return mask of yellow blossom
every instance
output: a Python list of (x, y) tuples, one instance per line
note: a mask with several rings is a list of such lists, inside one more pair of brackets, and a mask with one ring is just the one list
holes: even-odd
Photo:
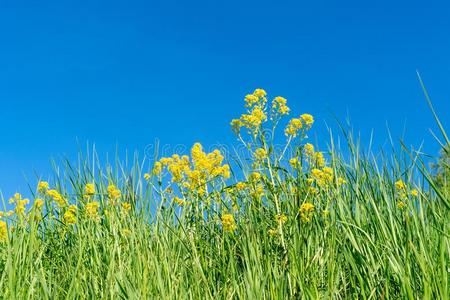
[(406, 203), (402, 201), (398, 201), (397, 206), (399, 209), (403, 209), (406, 205)]
[(294, 118), (290, 120), (286, 128), (285, 129), (285, 135), (288, 136), (296, 137), (298, 134), (298, 133), (302, 128), (303, 127), (302, 122), (301, 120), (297, 118)]
[(293, 157), (295, 158), (291, 158), (289, 161), (289, 164), (294, 168), (298, 165), (299, 161), (297, 157)]
[(115, 185), (111, 184), (107, 186), (107, 189), (108, 197), (113, 201), (121, 197), (121, 192)]
[(95, 194), (95, 184), (93, 183), (88, 183), (87, 185), (86, 183), (85, 190), (85, 194), (91, 196)]
[(8, 234), (7, 223), (4, 221), (0, 221), (0, 242), (4, 242), (8, 240)]
[(36, 209), (41, 209), (43, 207), (44, 203), (44, 201), (42, 199), (38, 198), (36, 198), (34, 202), (34, 207), (38, 208)]
[(150, 181), (151, 175), (149, 173), (145, 173), (144, 175), (144, 179), (148, 181), (149, 179)]
[(305, 222), (310, 222), (314, 211), (315, 207), (312, 203), (306, 202), (302, 204), (300, 208), (300, 213), (301, 219)]
[(257, 148), (255, 151), (254, 156), (255, 154), (256, 159), (261, 160), (267, 157), (267, 151), (263, 148)]
[(186, 201), (180, 198), (175, 196), (173, 199), (173, 202), (180, 206), (184, 206), (186, 202)]
[(98, 202), (94, 201), (92, 202), (90, 202), (85, 205), (85, 213), (88, 218), (96, 220), (98, 219), (98, 211), (100, 206)]
[[(154, 166), (152, 171), (154, 175), (159, 175), (162, 171), (163, 166), (161, 162), (155, 162)], [(147, 178), (146, 180), (148, 180)]]
[(247, 186), (245, 182), (239, 182), (235, 185), (237, 190), (240, 191), (244, 190)]
[(419, 193), (418, 193), (417, 189), (413, 189), (413, 191), (412, 189), (410, 193), (413, 197), (417, 197)]
[(121, 204), (122, 208), (122, 209), (124, 213), (128, 213), (131, 209), (131, 204), (128, 202), (124, 202)]
[(47, 191), (49, 187), (49, 183), (45, 181), (39, 181), (37, 187), (38, 192), (43, 193), (45, 193), (46, 189)]
[(402, 180), (399, 180), (395, 182), (395, 186), (397, 190), (404, 190), (406, 189), (406, 185), (405, 184)]
[(288, 217), (284, 214), (278, 214), (275, 216), (275, 220), (280, 223), (282, 224), (286, 222), (288, 219)]
[(59, 207), (62, 207), (66, 205), (67, 203), (66, 201), (60, 193), (56, 190), (47, 190), (46, 194), (56, 202)]
[(302, 113), (301, 118), (305, 124), (308, 129), (313, 125), (314, 121), (314, 119), (312, 115), (308, 114), (303, 114)]
[(221, 218), (222, 226), (224, 231), (232, 232), (233, 231), (237, 228), (234, 218), (235, 217), (231, 214), (223, 214)]

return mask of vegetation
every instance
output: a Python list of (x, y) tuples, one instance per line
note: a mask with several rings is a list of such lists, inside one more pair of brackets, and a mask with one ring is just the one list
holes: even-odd
[[(56, 167), (52, 180), (39, 179), (31, 189), (32, 202), (16, 193), (4, 207), (0, 224), (0, 290), (4, 298), (34, 299), (53, 298), (210, 299), (328, 299), (447, 299), (449, 295), (449, 194), (444, 191), (448, 184), (448, 156), (441, 161), (437, 177), (425, 165), (419, 155), (406, 150), (381, 159), (361, 150), (351, 136), (347, 135), (349, 157), (331, 139), (329, 149), (323, 153), (308, 141), (307, 135), (313, 127), (314, 117), (308, 114), (284, 121), (290, 111), (284, 98), (276, 97), (269, 103), (265, 90), (258, 89), (245, 97), (246, 113), (231, 122), (233, 131), (247, 152), (238, 156), (215, 150), (209, 153), (199, 144), (194, 145), (189, 156), (179, 154), (142, 161), (135, 157), (130, 164), (117, 162), (105, 166), (94, 153), (80, 158), (76, 166), (67, 161)], [(282, 147), (276, 146), (279, 140), (285, 141)]]

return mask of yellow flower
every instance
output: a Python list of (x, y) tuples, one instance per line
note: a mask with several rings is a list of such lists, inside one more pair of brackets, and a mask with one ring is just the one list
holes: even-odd
[(306, 202), (302, 204), (300, 208), (300, 213), (301, 219), (305, 222), (310, 222), (314, 211), (315, 207), (312, 203)]
[(3, 242), (7, 241), (8, 239), (8, 234), (7, 223), (4, 221), (0, 221), (0, 241)]
[(85, 191), (86, 195), (90, 195), (90, 196), (95, 194), (95, 187), (94, 183), (87, 183), (85, 187)]
[(303, 127), (302, 122), (301, 120), (297, 118), (294, 118), (290, 120), (286, 128), (285, 129), (285, 135), (288, 136), (296, 137), (298, 133), (302, 128)]
[(345, 184), (348, 182), (342, 177), (338, 177), (337, 181), (338, 180), (337, 184), (338, 182), (338, 186), (340, 186)]
[(397, 206), (399, 209), (403, 209), (406, 205), (406, 203), (402, 201), (399, 201), (397, 204)]
[(410, 193), (413, 197), (417, 197), (419, 193), (418, 193), (417, 189), (413, 189), (413, 191), (412, 189)]
[(406, 185), (405, 184), (402, 180), (399, 180), (395, 182), (395, 186), (397, 190), (404, 190), (406, 189)]
[(325, 161), (324, 156), (322, 152), (315, 152), (314, 154), (314, 158), (316, 163), (318, 167), (322, 167), (325, 166)]
[(62, 207), (66, 205), (67, 203), (65, 199), (62, 196), (57, 190), (47, 190), (46, 194), (56, 202), (59, 207)]
[(230, 124), (232, 128), (232, 131), (237, 135), (241, 134), (240, 133), (240, 129), (243, 125), (241, 121), (239, 120), (241, 119), (233, 119)]
[(256, 88), (253, 94), (254, 95), (257, 97), (262, 98), (266, 96), (267, 94), (265, 90), (258, 88), (257, 90)]
[(301, 118), (305, 124), (308, 129), (311, 128), (314, 122), (314, 119), (312, 115), (308, 114), (303, 114), (302, 113)]
[(47, 191), (49, 187), (49, 183), (45, 181), (39, 181), (37, 187), (38, 192), (43, 193), (45, 193), (46, 189)]
[(152, 176), (148, 173), (145, 173), (144, 175), (144, 179), (148, 181), (151, 177)]
[(76, 217), (72, 212), (68, 211), (67, 210), (64, 214), (63, 218), (64, 222), (65, 223), (69, 225), (77, 224), (76, 223)]
[(278, 232), (277, 229), (269, 229), (268, 231), (268, 235), (272, 237), (277, 235)]
[(290, 108), (286, 105), (287, 101), (285, 98), (278, 96), (279, 97), (275, 97), (272, 104), (272, 110), (275, 112), (280, 114), (281, 115), (285, 115), (289, 114)]
[(41, 209), (43, 206), (44, 205), (44, 201), (41, 199), (40, 198), (36, 198), (34, 202), (34, 206), (38, 209)]
[[(153, 171), (152, 171), (154, 175), (159, 175), (162, 171), (163, 166), (161, 162), (155, 162), (154, 166)], [(147, 178), (146, 180), (148, 180)]]
[(257, 182), (261, 179), (262, 175), (261, 174), (257, 172), (252, 172), (254, 173), (251, 173), (249, 177), (249, 181), (253, 182)]
[(107, 186), (107, 190), (108, 196), (113, 201), (121, 197), (121, 192), (115, 185), (111, 184)]
[(299, 161), (297, 157), (293, 157), (295, 158), (291, 158), (289, 161), (289, 164), (294, 168), (298, 165)]
[(180, 198), (175, 196), (173, 199), (173, 202), (180, 206), (184, 206), (186, 202), (186, 201)]
[(307, 142), (304, 146), (304, 151), (306, 155), (312, 157), (314, 154), (314, 146), (312, 144), (308, 143)]
[(100, 206), (99, 203), (94, 201), (95, 202), (90, 202), (85, 205), (85, 213), (88, 218), (96, 220), (98, 219), (98, 211)]
[(247, 186), (245, 182), (239, 182), (236, 184), (236, 188), (239, 192), (240, 191), (244, 190)]
[(288, 217), (284, 214), (278, 214), (276, 215), (275, 216), (275, 220), (278, 222), (282, 224), (286, 222), (288, 219)]
[(124, 213), (128, 213), (131, 209), (131, 204), (128, 202), (123, 202), (122, 205), (122, 209)]
[(256, 158), (256, 159), (261, 160), (267, 157), (267, 151), (263, 148), (259, 148), (255, 150), (255, 154), (254, 154)]
[(25, 212), (26, 206), (29, 202), (29, 200), (27, 199), (20, 199), (16, 201), (15, 213), (19, 216), (23, 216)]
[(232, 232), (237, 228), (234, 218), (235, 217), (231, 214), (223, 214), (221, 218), (222, 226), (224, 231), (231, 232)]

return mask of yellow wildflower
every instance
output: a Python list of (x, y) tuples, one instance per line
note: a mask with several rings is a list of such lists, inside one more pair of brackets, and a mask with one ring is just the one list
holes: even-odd
[(288, 219), (288, 217), (284, 214), (278, 214), (276, 215), (275, 216), (275, 220), (278, 222), (282, 224), (286, 222)]
[[(163, 166), (161, 162), (155, 162), (154, 166), (152, 171), (154, 175), (159, 175), (162, 171)], [(146, 180), (148, 180), (147, 178)]]
[(267, 157), (267, 151), (263, 148), (259, 148), (257, 149), (256, 149), (254, 154), (256, 158), (256, 159), (261, 160)]
[(221, 218), (222, 226), (224, 231), (232, 232), (233, 231), (237, 228), (234, 218), (235, 217), (231, 214), (223, 214)]
[(399, 180), (395, 182), (395, 186), (397, 190), (404, 190), (406, 189), (406, 185), (405, 184), (402, 180)]
[(41, 209), (43, 207), (44, 203), (44, 201), (42, 199), (38, 198), (36, 198), (34, 202), (34, 207), (38, 208), (36, 209)]
[(291, 158), (289, 161), (289, 164), (294, 168), (298, 165), (299, 161), (297, 157), (293, 157), (295, 158)]
[(397, 206), (399, 209), (403, 209), (406, 205), (406, 203), (402, 201), (398, 201)]
[(268, 230), (268, 235), (272, 237), (277, 235), (278, 232), (277, 229), (272, 229), (272, 228)]
[(85, 205), (85, 213), (88, 218), (92, 219), (97, 220), (99, 216), (98, 217), (98, 212), (100, 205), (98, 202), (94, 201), (95, 202), (90, 202)]
[(56, 202), (59, 207), (62, 207), (66, 205), (67, 204), (66, 201), (60, 193), (56, 190), (47, 190), (46, 194)]
[(419, 193), (418, 193), (417, 189), (413, 189), (413, 191), (412, 189), (410, 193), (413, 197), (417, 197)]
[(230, 124), (232, 128), (232, 131), (237, 135), (241, 134), (240, 133), (240, 129), (243, 125), (240, 119), (233, 119)]
[(312, 203), (306, 202), (302, 204), (300, 208), (300, 213), (301, 219), (305, 222), (310, 222), (314, 211), (315, 207)]
[(8, 240), (8, 234), (7, 223), (4, 221), (0, 221), (0, 242), (4, 242)]
[(306, 155), (312, 157), (314, 154), (314, 146), (312, 144), (308, 143), (306, 143), (303, 148)]
[(302, 113), (301, 118), (305, 124), (308, 129), (311, 128), (314, 122), (314, 119), (312, 115), (308, 114), (303, 114)]
[(39, 181), (37, 187), (38, 192), (43, 193), (45, 193), (46, 189), (47, 191), (49, 187), (49, 183), (45, 181)]
[(115, 185), (111, 184), (107, 186), (107, 190), (108, 196), (113, 201), (121, 197), (121, 192)]
[(175, 196), (173, 199), (173, 202), (180, 206), (184, 206), (186, 202), (186, 201), (180, 198)]
[(275, 97), (272, 104), (272, 110), (275, 112), (280, 114), (281, 115), (285, 115), (289, 114), (290, 108), (286, 105), (287, 101), (285, 98), (278, 96), (279, 97)]
[(124, 213), (128, 213), (131, 209), (131, 204), (128, 202), (123, 202), (121, 206), (122, 206), (122, 209)]
[(294, 118), (290, 120), (286, 128), (285, 129), (285, 135), (288, 136), (296, 137), (298, 133), (302, 128), (302, 122), (301, 120), (297, 118)]
[(237, 190), (240, 191), (244, 190), (247, 186), (245, 182), (239, 182), (235, 185)]
[(86, 195), (87, 195), (91, 196), (95, 194), (95, 184), (93, 183), (87, 183), (85, 187), (85, 191)]

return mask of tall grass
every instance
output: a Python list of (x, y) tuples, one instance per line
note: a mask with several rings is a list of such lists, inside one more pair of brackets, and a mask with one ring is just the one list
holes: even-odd
[[(249, 105), (247, 115), (252, 115), (258, 106), (270, 117), (272, 126), (267, 128), (263, 117), (261, 124), (245, 122), (246, 116), (233, 128), (249, 154), (226, 157), (232, 166), (231, 179), (219, 153), (208, 156), (196, 145), (187, 166), (182, 167), (182, 179), (173, 178), (176, 174), (174, 159), (159, 166), (158, 158), (140, 160), (136, 156), (122, 164), (119, 159), (109, 164), (102, 163), (95, 152), (80, 157), (76, 165), (66, 160), (55, 165), (50, 187), (30, 188), (32, 199), (44, 199), (44, 206), (30, 204), (20, 213), (20, 194), (13, 201), (19, 209), (12, 215), (7, 213), (3, 216), (7, 229), (0, 247), (0, 291), (4, 299), (114, 298), (150, 299), (449, 299), (449, 194), (434, 183), (434, 178), (420, 156), (404, 148), (400, 153), (379, 157), (361, 150), (350, 134), (346, 136), (349, 156), (345, 158), (332, 139), (322, 161), (318, 151), (308, 152), (305, 142), (310, 123), (307, 116), (300, 117), (300, 129), (287, 135), (287, 147), (276, 148), (274, 137), (268, 140), (266, 132), (275, 132), (283, 114), (281, 110), (266, 108), (265, 95), (255, 91), (258, 102)], [(92, 215), (87, 214), (86, 204), (96, 202), (101, 206)], [(58, 205), (49, 189), (56, 189), (65, 202)], [(71, 203), (75, 222), (65, 217)], [(112, 185), (120, 191), (120, 197), (112, 196)], [(90, 183), (96, 184), (92, 194), (85, 186)], [(326, 168), (331, 168), (331, 176), (325, 177)], [(313, 205), (313, 209), (305, 210), (307, 203)]]

